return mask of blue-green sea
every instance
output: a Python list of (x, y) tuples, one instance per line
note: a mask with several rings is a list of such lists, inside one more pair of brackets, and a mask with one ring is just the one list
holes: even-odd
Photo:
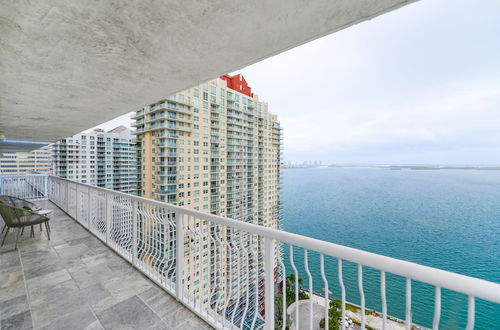
[[(466, 170), (396, 170), (372, 168), (312, 168), (283, 170), (282, 202), (283, 206), (282, 225), (284, 230), (335, 243), (487, 280), (500, 283), (500, 171)], [(463, 329), (466, 323), (467, 307), (467, 296), (443, 290), (440, 329)], [(412, 286), (412, 312), (413, 322), (428, 327), (432, 325), (434, 302), (434, 287), (413, 281)], [(388, 314), (405, 319), (405, 281), (402, 277), (387, 274), (387, 292)], [(476, 298), (476, 329), (500, 329), (500, 306)], [(367, 307), (381, 311), (379, 272), (369, 268), (364, 268), (364, 290)], [(347, 293), (347, 300), (359, 304), (357, 281), (357, 265), (343, 261), (343, 275)], [(325, 259), (329, 288), (335, 298), (339, 298), (340, 289), (337, 275), (337, 261), (329, 257)], [(313, 279), (314, 290), (319, 293), (324, 286), (319, 269), (319, 255), (310, 252), (309, 263)], [(305, 287), (309, 285), (303, 262), (303, 249), (298, 250), (294, 257)], [(285, 264), (288, 273), (292, 272), (289, 261), (289, 247), (284, 245)]]

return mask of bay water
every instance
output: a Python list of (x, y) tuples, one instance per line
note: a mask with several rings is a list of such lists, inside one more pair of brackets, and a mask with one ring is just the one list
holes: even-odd
[[(472, 170), (395, 170), (375, 168), (343, 167), (326, 167), (322, 168), (288, 169), (283, 170), (282, 200), (283, 205), (282, 226), (284, 230), (334, 243), (500, 283), (500, 171)], [(467, 296), (442, 289), (441, 329), (463, 329), (467, 321)], [(412, 322), (428, 327), (432, 326), (434, 306), (434, 287), (412, 281)], [(401, 319), (405, 319), (405, 278), (387, 273), (386, 280), (388, 313)], [(476, 329), (500, 329), (500, 306), (476, 298)], [(380, 273), (372, 268), (364, 267), (364, 290), (367, 307), (381, 312)], [(348, 300), (359, 305), (360, 301), (357, 283), (357, 265), (343, 261), (343, 277)], [(328, 282), (334, 298), (340, 298), (340, 287), (337, 274), (338, 260), (326, 256), (325, 261)], [(325, 285), (320, 273), (318, 253), (308, 252), (309, 265), (312, 275), (314, 291), (321, 293)], [(294, 248), (294, 261), (304, 282), (303, 286), (308, 287), (308, 278), (304, 265), (304, 250)], [(293, 272), (290, 262), (289, 246), (282, 246), (287, 274)]]

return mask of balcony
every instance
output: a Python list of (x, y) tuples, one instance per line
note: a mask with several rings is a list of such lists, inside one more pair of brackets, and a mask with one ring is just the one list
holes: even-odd
[[(171, 101), (169, 102), (165, 101), (151, 107), (149, 113), (152, 113), (157, 112), (161, 110), (168, 110), (178, 112), (185, 114), (191, 114), (192, 112), (191, 107), (193, 106), (189, 103), (178, 101)], [(185, 107), (181, 105), (177, 105), (175, 102), (186, 105), (189, 107)]]
[(142, 125), (146, 122), (145, 121), (144, 119), (139, 119), (141, 120), (138, 120), (134, 122), (133, 122), (131, 126), (133, 127), (137, 127)]
[(36, 203), (46, 209), (52, 210), (50, 223), (51, 227), (51, 240), (47, 240), (45, 232), (35, 231), (35, 238), (30, 238), (26, 231), (21, 237), (18, 250), (14, 250), (15, 235), (9, 233), (5, 244), (0, 250), (0, 322), (3, 329), (91, 329), (131, 328), (142, 329), (202, 329), (211, 327), (129, 263), (53, 203), (47, 200), (43, 194), (28, 196), (36, 198)]
[(136, 120), (142, 117), (144, 117), (144, 113), (145, 114), (143, 109), (136, 111), (131, 117), (132, 120)]
[[(412, 324), (413, 304), (412, 286), (424, 283), (433, 289), (433, 318), (427, 322), (438, 329), (441, 315), (450, 306), (441, 298), (448, 296), (449, 290), (463, 294), (468, 304), (466, 329), (473, 329), (476, 308), (484, 307), (484, 300), (500, 304), (500, 284), (494, 283), (298, 235), (253, 224), (200, 212), (190, 209), (45, 175), (24, 175), (20, 176), (0, 176), (0, 193), (36, 200), (46, 209), (51, 209), (52, 238), (49, 242), (37, 229), (35, 238), (22, 237), (18, 251), (12, 251), (14, 234), (8, 234), (7, 245), (0, 250), (0, 304), (2, 324), (40, 328), (73, 328), (76, 324), (106, 328), (206, 328), (210, 326), (220, 328), (273, 329), (276, 321), (284, 328), (316, 328), (315, 324), (327, 311), (330, 289), (339, 282), (342, 316), (358, 317), (361, 327), (367, 325), (377, 328), (426, 328)], [(214, 286), (207, 296), (194, 289), (202, 279), (190, 261), (200, 257), (203, 243), (212, 248), (211, 256), (207, 254), (206, 260), (225, 267), (216, 267), (214, 278), (207, 279), (207, 283), (226, 283), (239, 278), (240, 285)], [(288, 306), (287, 314), (275, 311), (275, 294), (287, 286), (286, 274), (295, 274), (294, 295), (298, 298), (299, 292), (308, 294), (310, 298)], [(370, 315), (366, 317), (365, 295), (373, 294), (365, 291), (364, 284), (375, 280), (380, 282), (381, 309), (376, 320)], [(348, 302), (345, 281), (351, 280), (341, 273), (351, 265), (357, 266), (356, 278), (360, 299), (359, 305)], [(406, 302), (406, 318), (400, 321), (388, 314), (389, 302), (386, 297), (403, 294)], [(385, 278), (393, 274), (400, 276), (406, 281), (403, 291), (386, 286)], [(321, 273), (323, 294), (313, 290), (312, 272)], [(298, 269), (305, 269), (307, 277), (302, 288), (298, 282)], [(334, 259), (338, 274), (334, 279), (330, 273)], [(280, 257), (285, 254), (290, 255), (290, 264), (285, 265)], [(293, 259), (299, 254), (304, 256), (303, 260)], [(252, 260), (264, 260), (258, 266)], [(319, 264), (310, 262), (318, 258)]]

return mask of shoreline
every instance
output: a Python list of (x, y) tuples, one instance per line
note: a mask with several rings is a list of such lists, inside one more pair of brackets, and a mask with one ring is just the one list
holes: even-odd
[[(365, 306), (365, 325), (377, 330), (382, 329), (382, 324), (383, 320), (380, 312), (373, 309), (367, 308)], [(361, 324), (361, 306), (350, 302), (346, 301), (346, 316), (353, 320), (353, 324)], [(386, 330), (406, 330), (405, 321), (391, 315), (387, 315)], [(318, 294), (313, 291), (312, 296), (308, 299), (303, 301), (313, 300), (313, 303), (325, 307), (325, 297)], [(412, 329), (415, 330), (431, 330), (430, 329), (414, 323), (412, 323)], [(287, 308), (287, 315), (294, 315), (289, 313), (293, 305), (294, 306), (295, 302)], [(310, 295), (309, 291), (301, 288), (302, 291)], [(357, 309), (357, 312), (354, 312), (348, 308), (348, 306), (352, 309)], [(329, 302), (336, 299), (328, 298)], [(370, 314), (366, 315), (366, 311), (370, 312)], [(377, 315), (373, 315), (374, 312)]]
[(282, 169), (302, 169), (325, 168), (372, 168), (379, 169), (402, 170), (468, 170), (491, 171), (500, 171), (500, 166), (453, 166), (445, 165), (441, 166), (411, 165), (365, 165), (343, 164), (334, 164), (330, 165), (319, 166), (305, 167), (282, 167)]

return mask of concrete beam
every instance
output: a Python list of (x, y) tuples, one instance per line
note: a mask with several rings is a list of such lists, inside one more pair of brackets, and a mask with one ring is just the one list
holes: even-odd
[(2, 140), (4, 141), (0, 141), (0, 153), (5, 152), (11, 151), (12, 152), (28, 152), (42, 147), (49, 144), (48, 142), (29, 141), (13, 140)]
[(0, 131), (6, 138), (36, 141), (55, 141), (101, 123), (199, 83), (241, 68), (294, 47), (413, 2), (409, 0), (277, 0), (272, 1), (212, 0), (199, 1), (137, 0), (83, 1), (49, 0), (28, 1), (20, 0), (5, 0), (0, 5)]

